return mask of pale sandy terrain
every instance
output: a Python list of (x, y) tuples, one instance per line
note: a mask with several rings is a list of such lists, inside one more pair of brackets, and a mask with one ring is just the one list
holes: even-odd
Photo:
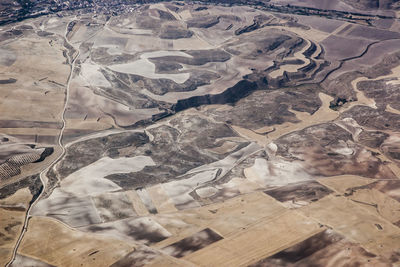
[[(121, 173), (138, 171), (147, 166), (155, 165), (154, 164), (150, 157), (141, 156), (143, 157), (126, 158), (112, 159), (107, 157), (99, 160), (87, 167), (83, 168), (69, 176), (61, 182), (61, 186), (65, 192), (80, 195), (88, 195), (120, 189), (107, 180), (101, 178), (117, 172)], [(81, 183), (84, 180), (86, 184), (84, 187)]]
[[(2, 85), (0, 89), (1, 95), (8, 101), (2, 101), (0, 107), (0, 119), (14, 120), (49, 121), (59, 121), (60, 114), (62, 110), (62, 104), (64, 100), (64, 95), (63, 88), (65, 84), (69, 73), (69, 69), (67, 65), (62, 64), (65, 60), (62, 55), (62, 44), (53, 41), (50, 45), (47, 40), (32, 37), (22, 39), (17, 42), (11, 42), (7, 46), (10, 51), (17, 51), (17, 58), (14, 64), (10, 66), (0, 66), (1, 77), (7, 78), (12, 77), (17, 78), (17, 82), (12, 84)], [(48, 59), (46, 61), (40, 60), (44, 57)], [(35, 109), (34, 113), (30, 112)]]
[(0, 231), (1, 235), (0, 244), (0, 263), (3, 267), (11, 258), (13, 246), (14, 247), (19, 235), (19, 233), (22, 229), (25, 216), (25, 210), (27, 207), (32, 196), (28, 189), (21, 189), (11, 196), (0, 201)]
[[(0, 182), (0, 194), (11, 193), (0, 200), (0, 265), (25, 266), (245, 266), (253, 264), (288, 260), (293, 266), (308, 266), (310, 262), (345, 266), (351, 260), (354, 265), (397, 266), (400, 261), (400, 182), (398, 117), (400, 111), (389, 104), (380, 109), (379, 101), (367, 97), (358, 86), (363, 81), (385, 80), (390, 89), (399, 83), (400, 66), (394, 67), (391, 74), (369, 79), (365, 76), (346, 78), (358, 99), (335, 105), (337, 99), (348, 95), (318, 81), (322, 76), (340, 84), (339, 73), (346, 73), (351, 64), (331, 75), (326, 74), (344, 62), (330, 54), (326, 42), (327, 38), (350, 36), (363, 20), (318, 16), (305, 17), (288, 13), (272, 12), (248, 6), (166, 2), (135, 6), (134, 11), (111, 16), (73, 11), (38, 17), (2, 27), (0, 45), (0, 119), (0, 164), (20, 158), (27, 154), (37, 161), (48, 146), (56, 150), (41, 161), (22, 165), (21, 174)], [(372, 124), (371, 110), (381, 115), (384, 109), (393, 121)], [(371, 56), (365, 51), (354, 66), (366, 65), (352, 71), (363, 73)], [(369, 107), (360, 120), (351, 111), (359, 105)], [(336, 240), (319, 239), (316, 243), (308, 241), (326, 232)], [(33, 28), (19, 34), (13, 30), (24, 24)], [(26, 176), (39, 174), (34, 185)], [(302, 60), (301, 64), (285, 64), (286, 60)], [(236, 86), (241, 80), (255, 87)], [(265, 103), (255, 99), (264, 92)], [(372, 43), (366, 31), (363, 42)], [(305, 75), (283, 77), (285, 73)], [(397, 32), (395, 21), (390, 29)], [(391, 64), (399, 58), (386, 59)]]
[(284, 72), (296, 72), (301, 68), (308, 65), (310, 63), (310, 59), (306, 58), (303, 53), (308, 49), (311, 45), (310, 41), (306, 40), (307, 44), (304, 46), (302, 50), (296, 52), (293, 56), (285, 59), (289, 60), (293, 60), (298, 59), (304, 62), (303, 64), (299, 65), (286, 64), (281, 67), (278, 69), (268, 74), (273, 78), (276, 78), (283, 75)]
[[(365, 248), (372, 253), (382, 255), (389, 255), (399, 249), (397, 245), (400, 241), (400, 229), (386, 220), (375, 215), (376, 213), (369, 210), (351, 200), (343, 197), (329, 196), (300, 210), (306, 216), (319, 220), (321, 223), (329, 225), (342, 234), (346, 236), (351, 240), (360, 244)], [(375, 224), (381, 225), (382, 229), (380, 229)]]
[[(157, 219), (160, 223), (165, 225), (169, 224), (171, 226), (166, 227), (168, 231), (172, 232), (176, 231), (176, 227), (182, 228), (177, 234), (155, 245), (157, 247), (164, 247), (186, 236), (188, 236), (198, 231), (198, 229), (209, 227), (224, 237), (228, 237), (234, 235), (239, 230), (245, 230), (246, 226), (255, 224), (266, 219), (271, 219), (276, 216), (285, 212), (285, 208), (273, 199), (262, 192), (254, 192), (250, 194), (245, 194), (228, 200), (222, 203), (216, 203), (202, 207), (171, 214), (163, 214), (157, 215)], [(210, 210), (216, 212), (210, 212)]]
[[(117, 159), (103, 158), (88, 166), (73, 173), (60, 183), (60, 187), (55, 189), (50, 197), (40, 202), (33, 209), (32, 214), (41, 215), (54, 214), (54, 216), (68, 224), (75, 226), (84, 226), (92, 222), (100, 222), (103, 220), (100, 215), (92, 198), (98, 196), (103, 193), (116, 191), (122, 188), (107, 179), (102, 178), (110, 174), (136, 171), (140, 170), (146, 166), (150, 166), (154, 164), (150, 157), (137, 157), (135, 158), (121, 158)], [(81, 217), (82, 211), (89, 215), (85, 217)], [(65, 213), (65, 207), (63, 203), (67, 204), (69, 208)], [(86, 185), (81, 185), (84, 180)], [(103, 214), (109, 211), (103, 210)], [(118, 198), (116, 204), (118, 207)]]
[(392, 223), (396, 223), (400, 221), (400, 214), (398, 211), (400, 208), (400, 203), (394, 199), (383, 193), (375, 189), (362, 189), (356, 191), (353, 195), (348, 198), (358, 203), (365, 203), (364, 207), (374, 214), (379, 217), (380, 216)]
[(375, 181), (374, 179), (361, 177), (362, 176), (346, 175), (342, 175), (340, 176), (328, 177), (319, 179), (318, 182), (340, 193), (344, 193), (349, 189), (354, 187), (363, 186), (371, 183)]
[(155, 206), (155, 207), (159, 213), (172, 212), (178, 211), (177, 210), (171, 199), (167, 194), (163, 186), (159, 184), (151, 187), (147, 188), (147, 192), (148, 192)]
[[(312, 220), (308, 221), (300, 215), (296, 213), (287, 212), (270, 220), (263, 220), (248, 227), (244, 230), (237, 233), (222, 241), (184, 258), (200, 266), (208, 266), (212, 265), (225, 266), (246, 266), (259, 260), (267, 256), (271, 255), (316, 233), (323, 230)], [(268, 242), (275, 239), (275, 242)]]
[(109, 68), (115, 71), (125, 73), (133, 74), (142, 76), (153, 79), (169, 79), (181, 84), (185, 82), (189, 78), (190, 74), (189, 73), (173, 74), (159, 74), (155, 73), (155, 65), (147, 59), (150, 58), (154, 58), (167, 56), (171, 56), (192, 57), (184, 52), (176, 51), (158, 51), (154, 52), (145, 53), (141, 55), (139, 60), (129, 63), (113, 65), (109, 66)]
[[(126, 254), (134, 250), (134, 245), (107, 237), (98, 236), (91, 234), (84, 233), (80, 231), (74, 230), (59, 222), (47, 218), (37, 217), (32, 217), (29, 229), (27, 233), (27, 238), (25, 238), (21, 246), (20, 254), (29, 257), (39, 259), (44, 262), (57, 266), (76, 266), (82, 264), (87, 265), (108, 266)], [(53, 253), (48, 254), (50, 248)], [(36, 242), (41, 239), (40, 243)]]
[(303, 170), (304, 168), (303, 164), (280, 160), (279, 158), (271, 160), (267, 162), (265, 159), (257, 158), (253, 166), (244, 170), (244, 174), (248, 180), (258, 184), (262, 187), (266, 187), (283, 186), (288, 184), (312, 179), (312, 177)]
[(358, 90), (357, 85), (360, 81), (374, 81), (384, 79), (392, 78), (396, 78), (400, 77), (400, 66), (397, 66), (391, 70), (392, 72), (391, 74), (380, 76), (374, 79), (369, 79), (366, 77), (361, 77), (356, 79), (351, 82), (351, 84), (354, 90), (357, 94), (357, 98), (359, 103), (360, 104), (376, 108), (376, 105), (374, 100), (372, 99), (366, 98), (364, 94)]
[(231, 169), (245, 159), (245, 158), (259, 150), (259, 146), (253, 144), (248, 147), (244, 148), (222, 160), (212, 164), (193, 169), (186, 174), (195, 174), (187, 179), (169, 182), (161, 185), (166, 193), (175, 205), (184, 205), (184, 208), (193, 208), (199, 206), (198, 204), (189, 193), (212, 181), (217, 181), (221, 177), (222, 177)]
[(387, 105), (385, 111), (387, 111), (395, 114), (399, 114), (400, 116), (400, 110), (395, 109), (390, 106), (390, 105), (391, 104)]
[(97, 86), (110, 87), (112, 86), (100, 71), (100, 66), (92, 62), (86, 62), (81, 65), (81, 74), (80, 74), (87, 83), (91, 86)]

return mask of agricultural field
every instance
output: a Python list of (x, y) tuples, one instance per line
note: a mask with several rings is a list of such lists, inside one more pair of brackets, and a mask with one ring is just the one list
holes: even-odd
[(313, 0), (213, 1), (63, 1), (37, 1), (0, 2), (0, 266), (231, 266), (400, 266), (400, 4), (396, 1)]

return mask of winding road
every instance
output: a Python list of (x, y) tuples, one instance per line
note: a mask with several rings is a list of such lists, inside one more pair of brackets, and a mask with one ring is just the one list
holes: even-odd
[[(69, 90), (75, 68), (75, 64), (76, 60), (79, 56), (79, 49), (76, 49), (68, 39), (67, 37), (68, 31), (68, 27), (69, 23), (68, 22), (65, 32), (64, 37), (65, 41), (69, 46), (74, 48), (77, 52), (76, 56), (72, 58), (68, 58), (71, 65), (71, 68), (66, 87), (66, 92), (64, 104), (61, 117), (62, 123), (62, 127), (58, 139), (58, 145), (61, 149), (60, 155), (46, 168), (40, 172), (40, 179), (43, 186), (42, 190), (38, 196), (29, 206), (26, 213), (24, 224), (18, 239), (14, 247), (12, 257), (5, 267), (11, 266), (15, 259), (19, 247), (26, 232), (28, 226), (29, 220), (32, 216), (30, 213), (35, 204), (37, 203), (42, 195), (46, 191), (46, 187), (47, 181), (46, 172), (60, 160), (64, 156), (66, 149), (62, 142), (63, 135), (66, 127), (66, 122), (65, 117), (66, 109), (68, 105), (69, 97)], [(69, 57), (68, 54), (67, 52), (67, 57)]]

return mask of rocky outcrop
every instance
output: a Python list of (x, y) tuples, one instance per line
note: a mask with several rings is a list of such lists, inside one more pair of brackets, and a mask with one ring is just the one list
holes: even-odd
[(222, 93), (213, 95), (209, 94), (201, 96), (196, 96), (185, 99), (180, 100), (174, 105), (173, 105), (171, 109), (176, 112), (178, 112), (189, 108), (201, 106), (201, 105), (220, 104), (234, 103), (243, 97), (247, 96), (258, 88), (256, 82), (251, 82), (246, 80), (242, 80), (232, 87), (228, 89)]

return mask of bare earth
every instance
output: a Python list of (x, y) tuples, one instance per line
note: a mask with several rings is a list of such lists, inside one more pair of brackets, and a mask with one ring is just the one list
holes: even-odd
[(21, 1), (0, 3), (0, 266), (351, 266), (400, 266), (400, 50), (399, 5), (394, 1), (381, 1), (377, 8), (371, 1), (336, 0), (332, 1), (299, 1), (284, 0), (253, 2), (238, 0), (227, 4), (220, 1), (170, 2), (139, 4), (97, 1), (76, 6), (80, 1), (64, 3), (69, 9), (49, 7), (58, 3), (31, 2), (29, 8), (38, 14), (27, 18)]

